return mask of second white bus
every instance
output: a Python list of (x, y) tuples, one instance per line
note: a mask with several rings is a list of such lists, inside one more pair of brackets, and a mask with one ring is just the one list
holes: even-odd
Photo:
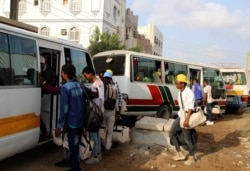
[(237, 112), (241, 113), (245, 111), (247, 109), (249, 100), (248, 84), (247, 83), (246, 74), (245, 70), (238, 68), (221, 68), (220, 70), (222, 74), (225, 85), (226, 85), (227, 97), (226, 112)]
[(140, 115), (147, 116), (145, 115), (155, 116), (167, 119), (176, 116), (177, 112), (179, 109), (179, 105), (177, 101), (177, 91), (174, 78), (178, 74), (182, 73), (188, 76), (191, 83), (193, 79), (198, 79), (201, 86), (204, 79), (208, 80), (210, 85), (219, 89), (220, 93), (219, 99), (214, 99), (213, 105), (220, 105), (220, 114), (225, 113), (226, 99), (226, 93), (224, 83), (223, 83), (221, 74), (218, 68), (211, 66), (186, 62), (165, 58), (163, 57), (123, 50), (115, 50), (113, 51), (107, 51), (94, 55), (93, 60), (97, 73), (102, 72), (107, 69), (111, 69), (114, 73), (113, 78), (118, 82), (124, 98), (127, 102), (127, 110), (121, 113), (123, 115), (133, 115), (137, 116)]

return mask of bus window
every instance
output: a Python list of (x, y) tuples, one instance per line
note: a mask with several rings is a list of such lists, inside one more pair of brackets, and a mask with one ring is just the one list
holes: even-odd
[(222, 77), (219, 70), (208, 68), (203, 68), (203, 73), (204, 79), (208, 80), (209, 84), (212, 86), (219, 88), (224, 88), (224, 84), (222, 78)]
[(96, 74), (100, 74), (98, 73), (105, 71), (107, 69), (111, 69), (113, 72), (113, 76), (120, 76), (124, 75), (125, 71), (125, 55), (111, 55), (111, 57), (108, 57), (94, 58), (94, 60), (93, 60), (96, 72)]
[(86, 81), (82, 74), (82, 70), (87, 66), (92, 66), (91, 62), (91, 58), (88, 53), (84, 52), (85, 51), (75, 50), (77, 49), (64, 48), (65, 58), (66, 63), (71, 63), (75, 66), (76, 70), (76, 74), (77, 78), (80, 82), (86, 82)]
[[(1, 58), (0, 67), (0, 85), (22, 85), (27, 84), (27, 79), (29, 82), (29, 84), (36, 85), (38, 84), (38, 64), (37, 66), (38, 61), (37, 56), (36, 41), (31, 39), (26, 38), (13, 35), (9, 35), (9, 42), (8, 39), (8, 35), (6, 34), (1, 33), (1, 42), (5, 42), (5, 43), (1, 45), (0, 52), (0, 60)], [(30, 73), (31, 69), (35, 69), (34, 70), (33, 74)]]
[(246, 82), (246, 77), (244, 72), (222, 72), (223, 76), (223, 79), (226, 85), (230, 84), (231, 85), (244, 85), (248, 84)]
[(179, 74), (183, 74), (187, 75), (187, 65), (175, 63), (169, 62), (165, 62), (165, 79), (166, 83), (171, 84), (175, 84), (175, 76)]
[(161, 81), (160, 77), (161, 75), (160, 64), (157, 68), (157, 62), (159, 65), (159, 62), (152, 59), (145, 58), (141, 57), (133, 57), (133, 65), (134, 77), (134, 81), (152, 82), (160, 83)]

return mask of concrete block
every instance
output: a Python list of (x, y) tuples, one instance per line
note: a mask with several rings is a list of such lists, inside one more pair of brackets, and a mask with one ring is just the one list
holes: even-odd
[(163, 130), (169, 132), (172, 125), (175, 120), (176, 119), (170, 119), (164, 124), (163, 129)]
[(168, 132), (164, 131), (147, 130), (143, 129), (133, 128), (132, 131), (132, 142), (138, 144), (148, 145), (153, 144), (151, 145), (155, 144), (164, 146), (168, 148), (173, 148), (173, 146), (171, 146), (170, 141), (168, 134)]
[(135, 123), (135, 128), (138, 128), (148, 130), (163, 131), (163, 128), (165, 124), (168, 120), (160, 118), (152, 117), (148, 117), (146, 116), (144, 117)]

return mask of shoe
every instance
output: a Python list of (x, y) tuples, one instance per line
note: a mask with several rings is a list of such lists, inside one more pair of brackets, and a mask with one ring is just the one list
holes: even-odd
[(100, 161), (98, 157), (93, 157), (89, 158), (89, 159), (85, 161), (85, 164), (90, 165), (99, 163)]
[(178, 161), (185, 160), (186, 158), (186, 156), (182, 153), (184, 152), (179, 151), (181, 152), (177, 152), (175, 156), (174, 155), (173, 160)]
[(70, 167), (70, 161), (66, 159), (64, 159), (55, 163), (54, 164), (55, 166), (60, 167)]
[(206, 125), (214, 125), (214, 122), (212, 121), (206, 121)]
[(100, 162), (102, 159), (102, 154), (98, 154), (98, 156), (97, 156)]
[(186, 165), (190, 165), (195, 163), (196, 161), (195, 157), (193, 156), (189, 156), (188, 159), (183, 163)]

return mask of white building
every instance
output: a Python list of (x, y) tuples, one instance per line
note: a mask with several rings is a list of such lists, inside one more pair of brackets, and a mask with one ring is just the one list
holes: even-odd
[(145, 36), (146, 38), (150, 40), (152, 47), (152, 51), (153, 55), (162, 56), (163, 40), (163, 35), (161, 31), (154, 25), (153, 24), (149, 24), (146, 26), (139, 26), (138, 29), (139, 34), (141, 34)]
[[(93, 31), (98, 26), (101, 32), (108, 30), (111, 34), (114, 33), (118, 33), (123, 44), (125, 40), (125, 20), (126, 4), (126, 0), (20, 0), (19, 5), (19, 21), (35, 26), (39, 28), (39, 34), (62, 38), (77, 42), (85, 47), (89, 46), (89, 40)], [(0, 6), (0, 14), (1, 16), (9, 18), (10, 10), (10, 0), (1, 0), (2, 4), (4, 4)]]

